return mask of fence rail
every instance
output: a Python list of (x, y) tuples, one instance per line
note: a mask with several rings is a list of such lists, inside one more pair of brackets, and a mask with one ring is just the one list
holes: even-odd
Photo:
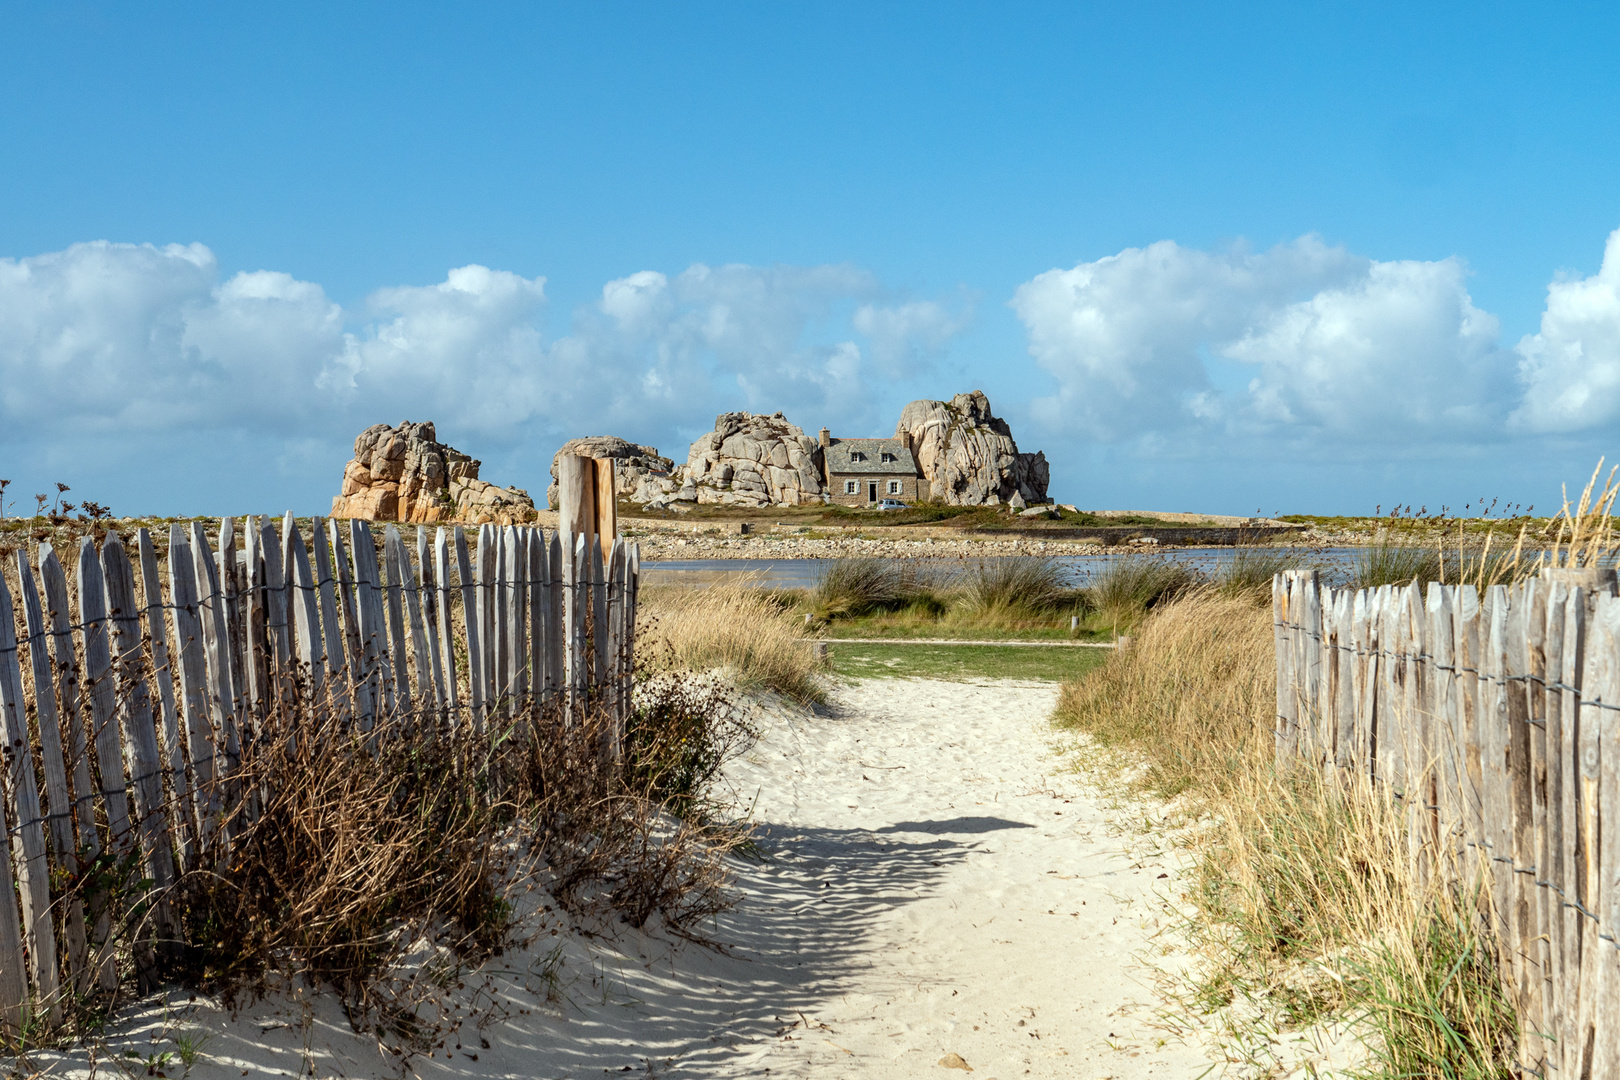
[[(347, 729), (375, 740), (389, 724), (468, 730), (482, 736), (545, 716), (576, 724), (589, 711), (609, 718), (602, 753), (618, 758), (631, 700), (640, 552), (606, 529), (547, 534), (535, 527), (483, 525), (470, 538), (462, 528), (416, 529), (414, 552), (393, 524), (378, 538), (367, 521), (314, 521), (302, 532), (288, 514), (277, 529), (270, 518), (222, 519), (215, 547), (200, 522), (171, 525), (163, 560), (147, 528), (138, 530), (130, 547), (115, 533), (80, 540), (73, 579), (49, 544), (15, 553), (15, 591), (0, 572), (0, 724), (6, 744), (0, 826), (11, 839), (9, 857), (0, 856), (0, 1035), (15, 1041), (30, 1022), (58, 1019), (68, 996), (117, 987), (111, 928), (118, 904), (96, 880), (120, 874), (163, 888), (206, 859), (215, 867), (230, 846), (229, 783), (258, 724), (277, 709), (320, 710)], [(153, 908), (154, 933), (165, 929), (161, 903)]]
[(1520, 1070), (1575, 1078), (1620, 1077), (1620, 784), (1620, 604), (1613, 570), (1550, 570), (1512, 586), (1429, 585), (1356, 590), (1328, 587), (1311, 570), (1282, 573), (1272, 583), (1277, 667), (1277, 753), (1283, 761), (1301, 757), (1330, 772), (1359, 775), (1391, 792), (1405, 809), (1409, 854), (1418, 873), (1443, 875), (1455, 886), (1486, 882), (1504, 976), (1521, 1021)]

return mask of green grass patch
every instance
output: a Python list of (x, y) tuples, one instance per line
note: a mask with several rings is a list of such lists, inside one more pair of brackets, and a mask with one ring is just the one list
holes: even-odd
[(1007, 679), (1041, 681), (1062, 681), (1076, 679), (1100, 665), (1109, 650), (1067, 647), (951, 645), (898, 645), (831, 642), (830, 649), (832, 668), (837, 675), (855, 678), (917, 677), (961, 681), (976, 679)]

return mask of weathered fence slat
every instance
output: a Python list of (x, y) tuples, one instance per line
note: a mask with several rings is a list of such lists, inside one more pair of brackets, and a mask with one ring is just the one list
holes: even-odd
[[(117, 661), (118, 709), (122, 723), (125, 753), (134, 800), (140, 846), (146, 872), (158, 894), (153, 923), (141, 930), (144, 935), (169, 933), (169, 907), (165, 894), (175, 880), (169, 825), (162, 782), (163, 766), (158, 747), (145, 666), (141, 613), (134, 594), (132, 568), (119, 535), (109, 531), (102, 546), (101, 559), (110, 628)], [(100, 762), (104, 777), (109, 761), (103, 756)]]
[(17, 878), (29, 964), (38, 1000), (36, 1007), (42, 1007), (54, 1021), (61, 1014), (54, 922), (50, 899), (50, 869), (43, 813), (33, 761), (15, 627), (13, 603), (4, 575), (0, 573), (0, 728), (5, 736), (6, 781), (13, 824), (7, 831), (14, 843), (0, 846), (0, 859), (10, 845), (17, 861)]
[(479, 592), (473, 570), (464, 529), (457, 525), (454, 530), (458, 575), (463, 603), (463, 615), (468, 661), (468, 699), (470, 708), (472, 730), (482, 735), (485, 719), (485, 699), (483, 681), (483, 652), (479, 613), (483, 609), (478, 597)]
[[(236, 551), (235, 521), (227, 516), (219, 521), (218, 550), (206, 560), (218, 587), (224, 631), (220, 644), (226, 666), (221, 681), (226, 706), (234, 717), (233, 729), (239, 729), (246, 722), (258, 698), (258, 683), (249, 667), (248, 650), (252, 648), (253, 640), (248, 628), (250, 603), (262, 603), (262, 593), (244, 593), (251, 585), (251, 574)], [(193, 535), (195, 557), (200, 567), (209, 550), (204, 531), (200, 523), (195, 523)], [(249, 527), (247, 544), (250, 550), (258, 543)], [(204, 595), (199, 584), (199, 596)]]
[[(215, 775), (221, 778), (236, 767), (238, 750), (237, 725), (240, 715), (235, 710), (236, 703), (246, 699), (233, 693), (232, 670), (233, 638), (239, 636), (239, 630), (228, 618), (227, 599), (222, 587), (218, 564), (210, 551), (205, 533), (200, 523), (193, 523), (193, 543), (200, 611), (202, 616), (212, 714), (212, 737)], [(220, 796), (223, 801), (228, 793), (221, 787)]]
[[(376, 590), (372, 567), (374, 550), (372, 536), (363, 521), (350, 520), (350, 554), (352, 560), (361, 656), (356, 679), (365, 686), (367, 699), (375, 707), (380, 706), (391, 714), (393, 702), (382, 673), (383, 651), (380, 604), (376, 603)], [(372, 731), (377, 717), (373, 711), (363, 716), (362, 731)]]
[(426, 526), (418, 525), (416, 537), (417, 545), (417, 560), (420, 571), (420, 580), (418, 586), (418, 601), (424, 618), (426, 647), (429, 654), (428, 670), (432, 688), (432, 699), (436, 715), (441, 723), (447, 706), (439, 631), (440, 621), (438, 606), (439, 591)]
[(434, 545), (434, 557), (436, 576), (434, 599), (441, 634), (440, 645), (443, 657), (444, 701), (447, 710), (446, 723), (452, 726), (460, 722), (460, 698), (454, 648), (455, 639), (452, 612), (449, 548), (447, 530), (441, 525), (436, 531)]
[[(115, 689), (105, 607), (106, 603), (101, 567), (92, 537), (81, 538), (78, 556), (78, 577), (79, 621), (84, 659), (84, 681), (88, 692), (90, 729), (100, 780), (100, 789), (96, 792), (108, 821), (108, 850), (119, 859), (129, 854), (133, 844), (118, 729), (115, 724)], [(116, 987), (116, 972), (110, 944), (105, 890), (97, 890), (89, 899), (93, 909), (98, 909), (93, 945), (100, 962), (99, 985), (109, 991)]]
[(1576, 799), (1579, 785), (1578, 740), (1580, 699), (1584, 676), (1583, 658), (1586, 647), (1586, 593), (1577, 587), (1570, 587), (1563, 609), (1564, 622), (1559, 755), (1556, 764), (1560, 824), (1558, 870), (1558, 883), (1562, 923), (1561, 942), (1563, 958), (1559, 989), (1559, 1005), (1561, 1070), (1564, 1076), (1577, 1075), (1580, 1052), (1574, 1044), (1579, 1021), (1580, 938), (1581, 931), (1580, 892), (1576, 859), (1579, 824)]
[[(196, 582), (192, 549), (180, 525), (171, 525), (168, 556), (171, 618), (180, 662), (180, 710), (184, 718), (185, 757), (190, 767), (190, 797), (181, 804), (189, 807), (193, 832), (199, 850), (209, 842), (217, 825), (217, 798), (214, 788), (214, 751), (206, 679), (206, 659), (203, 647), (203, 632), (196, 597)], [(193, 853), (183, 844), (182, 858), (189, 868)]]
[(322, 519), (317, 517), (312, 520), (311, 549), (316, 598), (319, 610), (322, 641), (323, 671), (322, 681), (327, 684), (335, 707), (340, 715), (346, 713), (348, 705), (344, 676), (346, 651), (339, 619), (332, 559)]
[(434, 689), (432, 665), (432, 651), (428, 645), (427, 630), (422, 611), (421, 595), (417, 578), (413, 568), (409, 552), (398, 533), (393, 534), (393, 542), (396, 547), (410, 640), (411, 651), (416, 681), (416, 699), (423, 722), (438, 708), (437, 695)]
[(546, 644), (546, 664), (548, 692), (553, 701), (566, 695), (567, 677), (565, 663), (565, 641), (568, 631), (565, 619), (564, 547), (562, 533), (554, 531), (547, 545), (547, 596), (546, 621), (548, 632)]
[(163, 740), (164, 774), (169, 786), (175, 789), (177, 798), (184, 793), (184, 757), (180, 743), (175, 691), (175, 672), (168, 645), (162, 588), (154, 546), (149, 530), (143, 527), (136, 534), (146, 625), (151, 644), (153, 676), (156, 687)]
[[(401, 537), (395, 525), (387, 525), (384, 530), (383, 564), (386, 576), (386, 613), (388, 636), (388, 662), (395, 679), (398, 708), (401, 715), (409, 717), (413, 710), (413, 695), (408, 665), (403, 608), (404, 567), (400, 564), (404, 551)], [(408, 555), (404, 559), (408, 567)]]
[[(47, 823), (56, 863), (72, 875), (79, 871), (77, 845), (75, 841), (73, 803), (61, 735), (62, 725), (57, 705), (56, 683), (46, 645), (50, 630), (25, 550), (19, 550), (16, 558), (32, 680), (34, 688), (37, 736), (44, 770), (48, 816)], [(76, 892), (68, 894), (63, 917), (63, 940), (66, 947), (70, 985), (77, 994), (87, 989), (86, 929), (82, 901)]]
[(512, 592), (507, 554), (508, 529), (489, 524), (490, 545), (489, 550), (493, 563), (493, 577), (486, 586), (490, 591), (491, 611), (489, 623), (491, 660), (495, 674), (493, 682), (492, 699), (496, 701), (501, 715), (510, 717), (512, 710), (513, 673), (510, 667), (510, 644)]
[[(318, 696), (323, 688), (326, 672), (325, 644), (318, 598), (312, 566), (302, 538), (289, 513), (284, 521), (283, 561), (288, 570), (290, 605), (292, 609), (297, 659), (301, 668), (307, 675), (310, 692)], [(317, 529), (315, 536), (318, 545), (320, 535)]]
[[(16, 901), (16, 889), (10, 858), (0, 858), (0, 1029), (9, 1040), (17, 1040), (22, 1034), (29, 995), (26, 976), (25, 954), (22, 939), (22, 923)], [(0, 798), (0, 826), (10, 835), (13, 816), (7, 805), (8, 799)]]
[(607, 584), (605, 572), (603, 547), (600, 536), (595, 536), (591, 542), (588, 567), (589, 573), (591, 620), (591, 649), (589, 681), (593, 686), (604, 687), (607, 682), (608, 629), (607, 624)]
[(564, 558), (566, 619), (565, 646), (568, 653), (566, 661), (568, 673), (568, 714), (572, 723), (582, 723), (588, 679), (587, 623), (589, 600), (589, 579), (587, 538), (582, 534), (571, 538), (573, 547)]
[(481, 692), (487, 717), (492, 719), (501, 706), (500, 672), (497, 666), (497, 628), (496, 609), (497, 561), (495, 527), (489, 524), (480, 525), (477, 539), (476, 604), (480, 652)]
[(503, 529), (504, 537), (503, 563), (509, 591), (507, 618), (509, 626), (506, 636), (507, 661), (513, 705), (511, 712), (514, 717), (528, 710), (528, 529), (508, 525)]
[(1620, 708), (1620, 623), (1620, 600), (1611, 595), (1599, 595), (1595, 618), (1600, 630), (1599, 653), (1603, 674), (1599, 699), (1606, 707), (1598, 710), (1600, 775), (1597, 810), (1599, 851), (1595, 860), (1599, 885), (1595, 897), (1598, 932), (1590, 934), (1596, 941), (1596, 1003), (1593, 1036), (1594, 1055), (1590, 1074), (1593, 1078), (1620, 1076), (1620, 957), (1617, 953), (1616, 929), (1620, 927)]
[(367, 666), (367, 653), (361, 634), (362, 619), (358, 599), (358, 587), (352, 571), (351, 559), (343, 538), (343, 530), (336, 520), (328, 521), (329, 538), (332, 546), (332, 558), (343, 605), (344, 631), (344, 652), (347, 662), (347, 680), (354, 705), (354, 724), (359, 731), (369, 731), (373, 724), (376, 710), (376, 700)]
[(531, 712), (535, 714), (548, 703), (551, 697), (550, 675), (547, 664), (549, 636), (554, 632), (548, 624), (550, 588), (547, 548), (543, 531), (537, 527), (529, 532), (526, 556), (528, 561), (529, 641), (528, 664), (531, 682)]
[[(74, 821), (77, 827), (78, 848), (83, 858), (93, 861), (102, 850), (96, 824), (94, 787), (92, 782), (86, 729), (80, 709), (81, 669), (73, 641), (72, 624), (65, 571), (55, 551), (47, 544), (40, 548), (40, 573), (51, 630), (51, 656), (56, 675), (57, 692), (68, 738), (64, 748), (70, 755)], [(105, 941), (109, 918), (103, 911), (96, 920), (96, 941)], [(92, 962), (87, 951), (86, 964)]]

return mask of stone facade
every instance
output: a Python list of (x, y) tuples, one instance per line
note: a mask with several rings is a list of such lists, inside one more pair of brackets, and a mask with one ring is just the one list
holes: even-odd
[(1050, 470), (1043, 453), (1020, 454), (1005, 421), (993, 416), (987, 396), (978, 390), (956, 395), (950, 402), (919, 400), (905, 406), (894, 436), (912, 452), (933, 500), (955, 505), (1046, 504)]
[(911, 504), (919, 500), (920, 479), (913, 456), (899, 439), (834, 439), (823, 429), (822, 445), (828, 480), (829, 501), (846, 506), (868, 506), (890, 498)]
[(615, 436), (594, 436), (569, 440), (554, 455), (550, 471), (551, 483), (548, 489), (548, 503), (554, 510), (559, 506), (558, 462), (565, 455), (576, 455), (597, 459), (609, 459), (613, 462), (615, 488), (619, 498), (638, 504), (645, 504), (669, 500), (675, 497), (682, 482), (672, 459), (660, 456), (656, 448), (632, 443)]
[(478, 477), (481, 462), (438, 441), (432, 422), (414, 423), (407, 421), (393, 428), (380, 423), (367, 429), (355, 440), (355, 457), (345, 465), (341, 494), (333, 500), (331, 517), (415, 523), (449, 522), (474, 524), (487, 522), (516, 523), (535, 519), (535, 503), (523, 489), (500, 487)]

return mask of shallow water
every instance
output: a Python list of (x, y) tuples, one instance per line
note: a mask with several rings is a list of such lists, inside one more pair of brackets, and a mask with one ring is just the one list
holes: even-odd
[[(813, 588), (836, 560), (828, 559), (712, 559), (648, 561), (642, 564), (646, 584), (674, 584), (698, 586), (747, 581), (766, 588)], [(1163, 552), (1126, 551), (1107, 554), (1059, 556), (1052, 559), (1065, 570), (1065, 585), (1080, 588), (1111, 562), (1124, 558), (1154, 559), (1185, 565), (1211, 576), (1237, 556), (1237, 548), (1212, 548), (1180, 549)], [(1334, 571), (1348, 571), (1358, 548), (1298, 548), (1302, 566)], [(899, 560), (895, 562), (926, 563), (944, 572), (979, 560), (955, 559)]]

